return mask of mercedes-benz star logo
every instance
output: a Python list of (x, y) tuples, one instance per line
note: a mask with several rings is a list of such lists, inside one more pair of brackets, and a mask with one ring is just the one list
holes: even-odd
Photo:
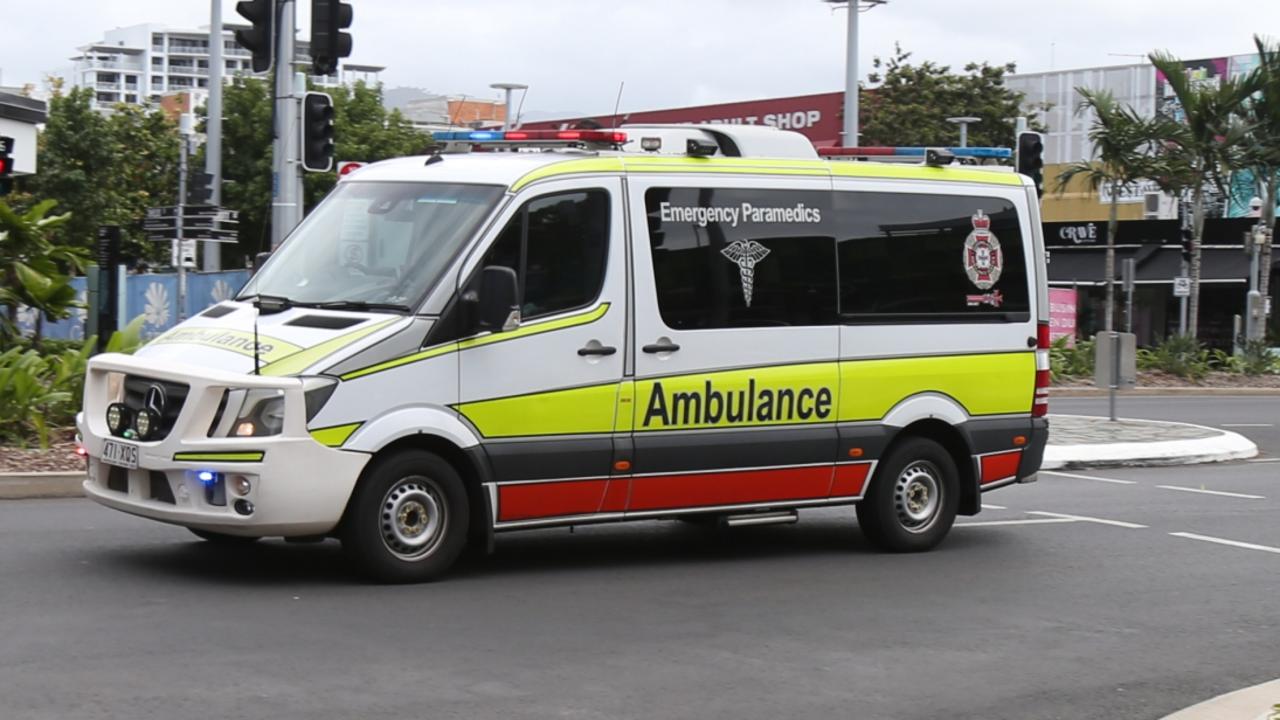
[(167, 400), (165, 391), (162, 385), (155, 384), (151, 384), (144, 395), (143, 407), (152, 411), (159, 417), (163, 418)]

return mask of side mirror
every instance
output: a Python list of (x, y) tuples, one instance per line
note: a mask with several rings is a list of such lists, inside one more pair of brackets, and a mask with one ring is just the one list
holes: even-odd
[(255, 254), (252, 264), (251, 275), (256, 274), (270, 257), (272, 253), (268, 251), (269, 252), (262, 252)]
[(479, 296), (479, 316), (480, 326), (491, 331), (510, 331), (519, 327), (521, 319), (518, 301), (518, 276), (514, 269), (503, 266), (486, 266), (482, 272)]

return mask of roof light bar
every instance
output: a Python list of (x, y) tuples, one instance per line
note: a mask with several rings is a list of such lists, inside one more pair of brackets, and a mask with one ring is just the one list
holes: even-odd
[(433, 139), (442, 143), (483, 144), (518, 144), (522, 143), (535, 144), (567, 144), (580, 143), (617, 145), (627, 142), (627, 133), (611, 130), (510, 130), (508, 131), (454, 131), (433, 133)]
[[(818, 152), (820, 156), (893, 156), (924, 157), (930, 148), (909, 146), (899, 147), (877, 146), (867, 146), (865, 147), (841, 147), (819, 148)], [(995, 147), (951, 147), (947, 148), (934, 148), (946, 150), (956, 157), (964, 157), (990, 159), (1010, 159), (1014, 156), (1011, 148)]]

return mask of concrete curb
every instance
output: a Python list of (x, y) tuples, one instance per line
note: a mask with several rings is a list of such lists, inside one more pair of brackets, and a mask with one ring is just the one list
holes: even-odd
[(1271, 707), (1280, 702), (1280, 679), (1268, 682), (1221, 695), (1166, 716), (1160, 720), (1266, 720), (1271, 717)]
[[(1118, 397), (1158, 396), (1184, 396), (1201, 395), (1224, 396), (1280, 396), (1280, 388), (1238, 388), (1186, 386), (1184, 387), (1149, 387), (1118, 391)], [(1050, 397), (1066, 398), (1083, 397), (1105, 397), (1109, 394), (1109, 389), (1083, 386), (1077, 387), (1050, 387)]]
[(85, 472), (75, 472), (0, 473), (0, 500), (9, 499), (58, 498), (83, 497), (82, 484), (86, 477)]
[(1151, 442), (1098, 443), (1061, 445), (1048, 444), (1041, 466), (1045, 470), (1114, 466), (1150, 466), (1195, 464), (1253, 458), (1259, 453), (1254, 443), (1238, 433), (1193, 424), (1162, 421), (1139, 420), (1143, 422), (1160, 425), (1196, 427), (1218, 433), (1212, 437)]

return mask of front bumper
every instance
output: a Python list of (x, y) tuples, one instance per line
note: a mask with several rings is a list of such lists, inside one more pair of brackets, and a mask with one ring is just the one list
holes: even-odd
[[(329, 533), (338, 523), (369, 455), (329, 448), (312, 439), (305, 426), (305, 402), (301, 381), (295, 378), (272, 378), (202, 370), (197, 373), (165, 363), (110, 353), (91, 359), (86, 379), (84, 409), (76, 421), (88, 458), (88, 476), (83, 486), (87, 496), (105, 506), (144, 517), (193, 528), (241, 536), (303, 536)], [(164, 439), (147, 443), (113, 438), (105, 424), (112, 374), (125, 374), (188, 384), (190, 391), (170, 433)], [(238, 438), (207, 437), (224, 390), (245, 387), (278, 389), (284, 393), (285, 417), (283, 432), (277, 436)], [(139, 469), (127, 470), (102, 462), (103, 446), (108, 439), (137, 445)], [(233, 493), (231, 479), (237, 476), (248, 478), (252, 488), (244, 496)], [(202, 482), (197, 475), (201, 470), (222, 475), (221, 487)], [(247, 500), (253, 510), (246, 514), (244, 503), (237, 509), (237, 500)]]

